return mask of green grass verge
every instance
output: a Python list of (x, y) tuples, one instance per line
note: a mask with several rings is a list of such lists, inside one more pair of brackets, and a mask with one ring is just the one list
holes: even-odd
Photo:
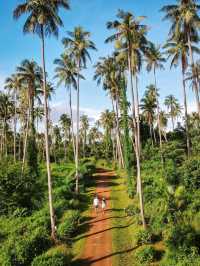
[[(135, 217), (128, 217), (125, 213), (124, 209), (129, 205), (136, 204), (135, 199), (130, 199), (127, 194), (126, 179), (124, 171), (118, 171), (118, 175), (113, 180), (113, 184), (111, 192), (111, 199), (112, 217), (113, 217), (111, 221), (112, 225), (112, 238), (113, 266), (136, 266), (142, 265), (137, 262), (135, 258), (135, 254), (138, 249), (143, 246), (137, 246), (135, 241), (137, 232), (143, 227), (137, 223)], [(158, 251), (163, 251), (164, 247), (162, 242), (158, 242), (151, 245)], [(152, 266), (160, 265), (158, 261), (150, 264)], [(146, 266), (147, 264), (141, 264)]]
[(112, 214), (112, 225), (113, 229), (112, 232), (112, 236), (113, 244), (112, 242), (113, 254), (113, 266), (133, 266), (134, 257), (133, 256), (133, 251), (135, 247), (132, 235), (136, 229), (133, 217), (127, 217), (124, 210), (131, 202), (127, 194), (126, 190), (125, 179), (121, 171), (120, 177), (113, 178), (113, 183), (111, 194), (111, 207), (113, 211)]

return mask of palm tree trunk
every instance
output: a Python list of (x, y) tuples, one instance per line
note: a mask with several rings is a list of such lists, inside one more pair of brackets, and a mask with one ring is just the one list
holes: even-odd
[(152, 144), (152, 148), (154, 145), (153, 137), (152, 130), (152, 126), (150, 122), (149, 125), (149, 131)]
[[(161, 152), (161, 158), (162, 156), (162, 136), (160, 122), (160, 109), (158, 97), (157, 92), (157, 85), (156, 72), (155, 65), (154, 68), (154, 78), (156, 93), (156, 97), (157, 113), (157, 120), (159, 135), (160, 148)], [(161, 159), (163, 160), (162, 157)]]
[(188, 119), (187, 103), (186, 89), (185, 84), (185, 76), (183, 64), (182, 65), (182, 75), (183, 91), (184, 104), (185, 120), (186, 136), (187, 150), (188, 158), (190, 155), (190, 151), (191, 153), (190, 146), (190, 139), (189, 134)]
[(18, 149), (18, 159), (20, 162), (21, 158), (21, 135), (19, 131), (19, 136)]
[(43, 83), (44, 103), (44, 107), (45, 133), (45, 139), (46, 157), (46, 161), (48, 180), (48, 186), (49, 206), (50, 213), (51, 227), (51, 236), (54, 241), (56, 240), (55, 220), (54, 208), (53, 207), (52, 187), (51, 173), (50, 162), (49, 143), (48, 121), (48, 111), (47, 96), (46, 81), (46, 77), (45, 58), (45, 50), (44, 35), (43, 26), (41, 26), (42, 49), (42, 58), (43, 78)]
[(137, 135), (138, 145), (139, 157), (141, 154), (141, 147), (140, 132), (140, 122), (139, 118), (140, 120), (139, 113), (139, 102), (138, 87), (138, 79), (136, 74), (135, 77), (135, 111), (136, 121)]
[(14, 148), (13, 146), (14, 150), (14, 163), (16, 163), (16, 120), (17, 122), (16, 117), (16, 90), (14, 93)]
[(25, 165), (26, 157), (27, 146), (28, 138), (29, 125), (30, 117), (30, 98), (28, 93), (28, 111), (26, 120), (25, 133), (24, 139), (23, 150), (22, 168), (21, 171), (23, 175)]
[(174, 122), (174, 118), (172, 113), (172, 109), (171, 111), (171, 119), (173, 132), (175, 127)]
[(80, 98), (79, 85), (80, 85), (79, 82), (80, 66), (80, 59), (78, 59), (78, 69), (77, 73), (78, 71), (77, 80), (77, 117), (76, 121), (77, 123), (76, 132), (77, 130), (76, 135), (76, 155), (75, 159), (76, 171), (76, 185), (75, 190), (78, 195), (79, 189), (79, 170), (78, 172), (79, 164), (79, 122), (80, 118), (79, 111), (80, 105), (79, 107), (80, 102), (78, 101), (80, 101), (79, 96)]
[(197, 111), (200, 118), (200, 106), (199, 91), (198, 82), (196, 76), (196, 74), (194, 68), (194, 60), (192, 48), (191, 41), (190, 33), (190, 29), (188, 27), (187, 32), (188, 44), (189, 48), (190, 60), (192, 68), (193, 79), (194, 83), (195, 94), (197, 107)]
[(125, 167), (124, 158), (122, 150), (122, 147), (120, 135), (119, 120), (119, 110), (118, 103), (119, 105), (119, 100), (117, 97), (116, 104), (116, 117), (117, 133), (117, 139), (119, 152), (120, 158), (121, 163), (123, 168)]
[(67, 133), (65, 128), (64, 130), (65, 134), (64, 132), (64, 139), (65, 137), (64, 142), (64, 153), (65, 163), (67, 160)]
[(136, 84), (135, 89), (135, 93), (134, 93), (132, 77), (132, 69), (131, 60), (130, 45), (129, 44), (129, 49), (128, 60), (129, 70), (131, 85), (132, 105), (133, 123), (134, 128), (135, 126), (135, 148), (137, 167), (137, 191), (139, 195), (140, 207), (141, 216), (143, 227), (146, 228), (146, 224), (144, 216), (144, 207), (143, 199), (142, 184), (141, 177), (140, 154), (140, 132), (139, 113), (139, 102), (137, 84), (137, 77), (135, 78)]
[(76, 159), (76, 151), (75, 142), (74, 127), (73, 117), (72, 108), (72, 101), (71, 90), (71, 86), (69, 86), (69, 99), (70, 115), (71, 122), (72, 138), (73, 151), (74, 155), (74, 162)]

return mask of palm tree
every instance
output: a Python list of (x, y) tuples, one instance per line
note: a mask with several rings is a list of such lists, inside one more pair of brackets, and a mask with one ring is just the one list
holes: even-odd
[(161, 131), (164, 137), (165, 141), (167, 141), (167, 137), (166, 130), (168, 122), (167, 116), (165, 112), (164, 111), (160, 111), (160, 121)]
[(21, 4), (17, 6), (17, 7), (14, 11), (14, 18), (17, 19), (23, 15), (23, 14), (27, 14), (28, 16), (23, 28), (24, 33), (31, 33), (36, 34), (40, 37), (42, 44), (42, 55), (43, 77), (43, 82), (44, 102), (45, 124), (45, 133), (46, 155), (46, 159), (48, 179), (49, 202), (51, 225), (51, 235), (54, 242), (56, 238), (55, 225), (55, 218), (53, 206), (52, 193), (51, 171), (50, 166), (49, 144), (48, 135), (48, 117), (47, 94), (46, 72), (45, 59), (45, 37), (52, 34), (56, 36), (58, 35), (58, 27), (63, 25), (62, 21), (58, 14), (60, 8), (62, 7), (66, 9), (70, 9), (69, 8), (68, 0), (55, 0), (51, 1), (47, 0), (28, 0)]
[(105, 139), (106, 157), (107, 161), (109, 161), (111, 147), (113, 146), (112, 139), (112, 130), (114, 126), (113, 122), (115, 119), (114, 120), (115, 115), (112, 111), (111, 113), (107, 108), (105, 111), (101, 113), (100, 120), (101, 124), (105, 131)]
[(69, 138), (69, 142), (70, 140), (70, 131), (71, 123), (71, 119), (67, 114), (63, 114), (61, 115), (59, 120), (62, 127), (62, 129), (64, 133), (64, 148), (65, 158), (65, 162), (67, 159), (67, 134)]
[[(131, 86), (132, 104), (132, 113), (133, 123), (135, 131), (135, 147), (137, 166), (137, 191), (139, 194), (141, 215), (143, 226), (146, 227), (144, 215), (144, 209), (142, 187), (141, 175), (140, 156), (140, 132), (139, 109), (138, 82), (137, 73), (140, 71), (142, 63), (142, 56), (146, 53), (148, 42), (146, 38), (147, 30), (147, 26), (140, 23), (145, 17), (140, 17), (136, 18), (129, 12), (125, 12), (120, 9), (117, 15), (119, 19), (112, 22), (107, 22), (107, 29), (114, 29), (117, 31), (113, 35), (107, 38), (106, 42), (110, 42), (115, 41), (121, 53), (125, 53), (127, 60), (127, 64), (129, 73), (129, 77)], [(135, 86), (133, 86), (133, 76), (134, 74)]]
[(13, 74), (5, 80), (5, 86), (4, 88), (8, 90), (12, 93), (14, 102), (14, 119), (13, 123), (14, 127), (13, 126), (14, 138), (13, 152), (14, 158), (14, 164), (16, 161), (16, 136), (17, 118), (17, 102), (19, 93), (21, 86), (21, 84), (19, 76), (17, 74)]
[(104, 90), (108, 91), (109, 94), (112, 102), (113, 110), (116, 114), (115, 119), (116, 117), (116, 136), (117, 150), (119, 162), (119, 165), (124, 167), (124, 160), (122, 152), (122, 146), (120, 137), (119, 118), (119, 110), (120, 92), (121, 88), (120, 87), (120, 81), (122, 73), (121, 72), (121, 65), (119, 68), (119, 62), (117, 62), (117, 58), (115, 55), (112, 57), (106, 57), (100, 58), (100, 61), (95, 65), (96, 71), (95, 70), (94, 80), (96, 80), (98, 86), (101, 82)]
[(172, 126), (173, 132), (174, 130), (174, 119), (176, 119), (181, 113), (181, 108), (180, 104), (179, 104), (177, 99), (172, 95), (170, 95), (166, 97), (164, 103), (167, 108), (168, 108), (169, 112), (169, 116), (171, 117)]
[[(27, 121), (25, 137), (24, 144), (24, 149), (22, 165), (22, 173), (23, 173), (26, 157), (27, 146), (32, 148), (28, 149), (36, 155), (34, 155), (37, 161), (36, 151), (35, 134), (35, 122), (34, 109), (36, 96), (38, 99), (38, 95), (42, 93), (41, 87), (42, 77), (42, 71), (41, 69), (36, 62), (32, 61), (30, 61), (26, 59), (22, 61), (20, 65), (17, 68), (17, 76), (19, 77), (20, 83), (22, 88), (27, 91), (28, 110)], [(37, 167), (37, 163), (36, 161), (34, 162), (30, 162), (30, 167), (34, 166), (35, 170)], [(28, 154), (28, 156), (33, 156), (30, 154)]]
[(83, 155), (85, 158), (85, 148), (87, 140), (87, 132), (89, 128), (89, 119), (87, 115), (83, 115), (80, 117), (81, 129), (82, 133), (83, 131)]
[(164, 19), (170, 20), (171, 24), (170, 33), (169, 31), (170, 38), (174, 38), (172, 37), (179, 38), (179, 34), (184, 34), (184, 40), (187, 40), (190, 58), (190, 65), (191, 63), (194, 79), (194, 86), (196, 97), (197, 106), (197, 110), (200, 117), (200, 106), (199, 93), (198, 82), (196, 78), (194, 64), (194, 59), (192, 47), (192, 43), (194, 42), (198, 42), (199, 39), (198, 34), (198, 30), (200, 29), (200, 25), (199, 22), (200, 18), (198, 14), (200, 7), (197, 2), (196, 0), (178, 0), (178, 4), (164, 6), (161, 10), (162, 11), (166, 13)]
[[(189, 49), (188, 44), (184, 36), (184, 34), (180, 34), (179, 38), (175, 37), (173, 39), (168, 41), (164, 47), (166, 50), (167, 55), (168, 53), (168, 58), (171, 58), (171, 63), (170, 68), (178, 66), (179, 62), (181, 63), (182, 81), (183, 94), (184, 108), (185, 123), (186, 131), (187, 146), (188, 156), (190, 153), (190, 141), (188, 123), (188, 117), (187, 98), (186, 90), (185, 75), (186, 71), (188, 67), (188, 59)], [(192, 49), (194, 51), (198, 51), (197, 46), (196, 48), (193, 44)]]
[(79, 107), (80, 109), (79, 103), (80, 91), (79, 93), (80, 87), (80, 73), (83, 68), (86, 68), (86, 65), (87, 59), (91, 60), (88, 50), (96, 50), (95, 44), (90, 40), (90, 33), (86, 31), (81, 27), (75, 27), (73, 32), (69, 31), (66, 33), (68, 33), (68, 37), (64, 37), (62, 41), (65, 47), (71, 54), (73, 61), (74, 59), (77, 65), (77, 110), (76, 127), (77, 125), (76, 132), (76, 158), (75, 162), (76, 166), (76, 193), (78, 193), (79, 189), (79, 124), (80, 116)]
[(7, 138), (8, 124), (9, 120), (13, 117), (14, 113), (14, 104), (10, 96), (1, 92), (0, 93), (0, 121), (2, 121), (2, 131), (1, 156), (3, 156), (3, 152), (6, 157), (7, 157), (8, 153), (7, 142)]
[[(154, 77), (154, 84), (156, 89), (157, 89), (157, 85), (156, 72), (157, 69), (164, 69), (164, 67), (163, 65), (166, 61), (162, 54), (160, 50), (160, 46), (156, 47), (155, 44), (151, 43), (150, 42), (146, 55), (147, 66), (146, 67), (148, 72), (153, 71)], [(157, 116), (157, 119), (159, 135), (160, 147), (162, 151), (162, 140), (160, 122), (160, 117), (159, 119), (160, 113), (159, 101), (157, 95), (156, 93)]]
[(141, 100), (141, 105), (140, 105), (143, 112), (142, 113), (149, 126), (150, 136), (152, 140), (152, 147), (153, 145), (153, 136), (155, 136), (154, 132), (154, 128), (153, 123), (154, 125), (155, 110), (157, 107), (157, 96), (156, 88), (153, 86), (155, 85), (151, 85), (149, 86), (148, 86), (144, 96)]
[[(58, 65), (57, 66), (55, 69), (55, 74), (56, 72), (55, 78), (58, 79), (58, 84), (56, 85), (60, 86), (62, 83), (68, 89), (69, 93), (69, 101), (70, 113), (72, 132), (72, 139), (74, 155), (74, 160), (76, 157), (76, 153), (75, 149), (76, 149), (75, 145), (74, 134), (73, 117), (72, 106), (71, 92), (71, 88), (77, 89), (77, 83), (76, 81), (78, 73), (77, 74), (77, 69), (75, 61), (71, 58), (70, 54), (65, 53), (61, 55), (59, 59), (55, 59), (54, 64)], [(84, 77), (79, 73), (80, 78), (84, 79)]]

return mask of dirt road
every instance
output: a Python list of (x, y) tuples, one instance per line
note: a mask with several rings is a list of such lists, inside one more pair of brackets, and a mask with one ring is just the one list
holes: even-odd
[(86, 240), (83, 255), (82, 253), (81, 260), (83, 261), (83, 265), (96, 266), (112, 266), (112, 240), (110, 219), (109, 218), (111, 214), (110, 207), (110, 185), (112, 181), (113, 176), (115, 175), (114, 172), (110, 172), (102, 170), (97, 171), (96, 182), (97, 183), (96, 192), (100, 198), (105, 197), (107, 201), (107, 209), (104, 215), (100, 209), (97, 215), (93, 209), (91, 215), (92, 218), (89, 223), (89, 230), (86, 235)]

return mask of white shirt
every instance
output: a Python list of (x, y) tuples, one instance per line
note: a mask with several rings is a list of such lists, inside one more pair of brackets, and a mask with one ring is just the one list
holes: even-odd
[(99, 202), (99, 199), (98, 198), (94, 198), (94, 202), (93, 200), (94, 206), (98, 206)]

